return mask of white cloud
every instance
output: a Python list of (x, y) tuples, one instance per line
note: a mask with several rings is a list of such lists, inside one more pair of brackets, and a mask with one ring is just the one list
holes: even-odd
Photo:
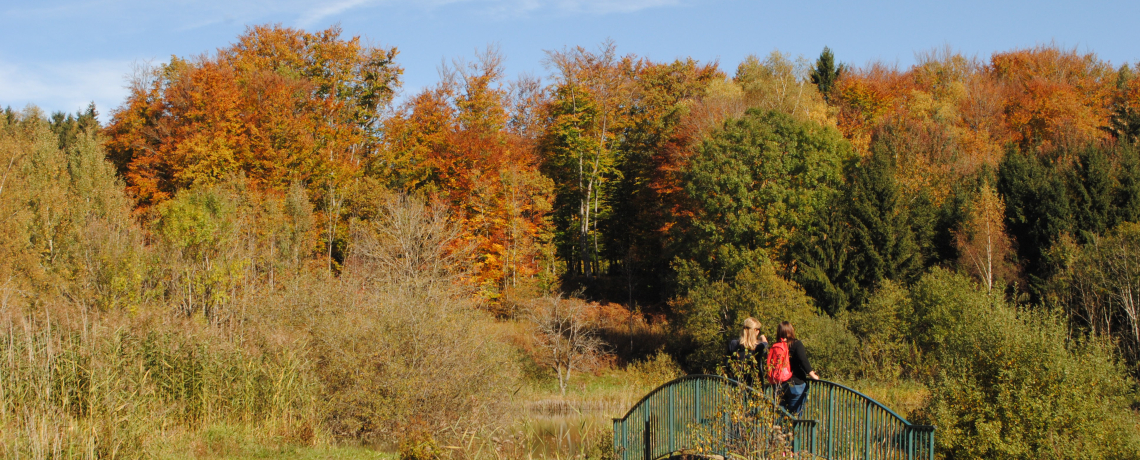
[(298, 20), (298, 25), (304, 28), (307, 28), (326, 18), (338, 15), (348, 10), (366, 5), (374, 2), (371, 0), (341, 0), (330, 4), (321, 5), (304, 12)]
[(680, 3), (679, 0), (563, 0), (558, 2), (561, 9), (568, 12), (584, 12), (596, 14), (629, 13), (647, 9), (672, 6), (676, 6)]
[(49, 113), (55, 111), (75, 112), (86, 108), (89, 102), (95, 101), (102, 122), (109, 121), (111, 111), (123, 102), (127, 94), (126, 81), (133, 64), (128, 61), (95, 60), (82, 62), (61, 62), (30, 65), (21, 65), (0, 61), (0, 106), (19, 108), (29, 105), (35, 105)]
[(328, 18), (333, 18), (350, 10), (375, 6), (400, 6), (431, 10), (458, 4), (471, 4), (487, 13), (502, 17), (517, 17), (543, 11), (567, 14), (593, 14), (600, 15), (618, 13), (630, 13), (648, 9), (680, 5), (681, 0), (339, 0), (318, 4), (304, 11), (298, 19), (296, 24), (306, 28), (313, 26)]

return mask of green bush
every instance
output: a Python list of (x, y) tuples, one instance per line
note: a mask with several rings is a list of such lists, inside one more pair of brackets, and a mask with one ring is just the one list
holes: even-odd
[(1131, 382), (1115, 361), (1110, 348), (1100, 341), (1070, 338), (1062, 321), (1049, 313), (1021, 310), (986, 292), (962, 275), (936, 270), (922, 278), (911, 290), (910, 307), (914, 310), (908, 336), (927, 354), (924, 362), (931, 398), (917, 419), (938, 426), (938, 449), (948, 458), (1134, 458), (1140, 454), (1140, 440), (1135, 417), (1126, 408), (1134, 393)]
[(849, 377), (886, 382), (896, 381), (913, 368), (913, 348), (908, 339), (908, 325), (912, 315), (909, 292), (904, 285), (888, 280), (883, 283), (858, 310), (842, 312), (839, 316), (840, 321), (845, 323), (856, 338), (855, 353), (857, 360)]
[(739, 335), (744, 319), (750, 316), (756, 318), (761, 324), (762, 333), (774, 340), (776, 328), (781, 321), (789, 321), (795, 326), (797, 335), (806, 345), (813, 365), (824, 376), (848, 375), (854, 371), (851, 357), (856, 345), (853, 336), (842, 323), (826, 315), (819, 314), (811, 301), (796, 284), (778, 275), (772, 263), (765, 261), (752, 268), (743, 269), (732, 281), (709, 281), (700, 277), (695, 268), (681, 264), (685, 269), (682, 273), (690, 287), (685, 296), (673, 301), (678, 315), (675, 337), (679, 338), (685, 365), (691, 371), (711, 371), (725, 362), (727, 342)]
[(399, 449), (399, 460), (438, 460), (441, 458), (440, 449), (436, 441), (427, 433), (418, 432), (407, 436), (400, 442)]

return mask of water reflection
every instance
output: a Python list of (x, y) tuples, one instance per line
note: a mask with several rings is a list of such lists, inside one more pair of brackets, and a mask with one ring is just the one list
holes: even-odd
[(528, 445), (528, 453), (534, 458), (582, 458), (607, 434), (612, 430), (612, 419), (621, 415), (622, 410), (621, 405), (612, 403), (590, 402), (577, 404), (558, 400), (547, 400), (528, 404), (526, 421), (522, 422)]

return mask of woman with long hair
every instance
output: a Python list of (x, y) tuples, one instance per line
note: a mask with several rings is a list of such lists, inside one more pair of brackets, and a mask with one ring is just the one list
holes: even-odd
[(754, 317), (749, 317), (744, 320), (740, 337), (732, 340), (728, 345), (729, 365), (729, 373), (739, 381), (751, 386), (754, 382), (754, 374), (758, 373), (760, 368), (756, 360), (763, 360), (767, 353), (768, 343), (766, 337), (760, 333), (760, 324)]
[(808, 359), (806, 349), (801, 341), (796, 339), (795, 329), (789, 322), (785, 321), (778, 326), (776, 336), (777, 345), (782, 344), (786, 347), (787, 357), (791, 372), (791, 378), (781, 384), (781, 405), (794, 416), (799, 416), (808, 393), (808, 380), (819, 380), (819, 377), (812, 368)]

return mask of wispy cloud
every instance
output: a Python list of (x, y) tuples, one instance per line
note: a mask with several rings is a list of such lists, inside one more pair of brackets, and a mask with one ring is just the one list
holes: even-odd
[(676, 6), (680, 4), (680, 0), (563, 0), (558, 2), (561, 10), (569, 12), (582, 12), (596, 14), (627, 13), (636, 12), (642, 10), (664, 7)]
[(374, 0), (341, 0), (328, 4), (320, 5), (304, 12), (298, 20), (298, 25), (307, 28), (327, 18), (335, 16), (351, 9), (374, 3)]
[(499, 17), (524, 17), (530, 14), (543, 12), (563, 14), (590, 14), (599, 15), (619, 13), (630, 13), (642, 10), (680, 5), (682, 0), (409, 0), (339, 0), (337, 1), (320, 3), (302, 12), (296, 23), (302, 27), (310, 27), (330, 18), (334, 18), (350, 10), (381, 6), (415, 8), (426, 10), (434, 10), (459, 4), (471, 5), (475, 10)]

